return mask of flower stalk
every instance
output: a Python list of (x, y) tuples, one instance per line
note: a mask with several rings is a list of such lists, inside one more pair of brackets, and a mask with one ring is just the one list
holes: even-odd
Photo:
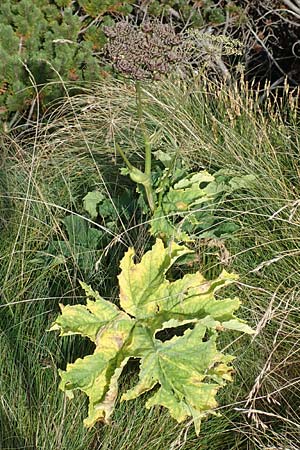
[(104, 30), (108, 39), (108, 43), (105, 50), (107, 58), (112, 64), (115, 70), (120, 73), (125, 77), (130, 78), (135, 81), (136, 99), (137, 112), (140, 129), (143, 135), (145, 160), (143, 172), (132, 165), (128, 160), (120, 146), (116, 145), (117, 150), (123, 159), (127, 167), (128, 173), (131, 179), (144, 187), (148, 203), (152, 213), (156, 210), (152, 182), (152, 156), (150, 139), (146, 127), (143, 115), (142, 92), (141, 81), (149, 81), (158, 80), (172, 71), (172, 70), (183, 58), (183, 39), (181, 35), (177, 34), (172, 26), (163, 24), (158, 21), (145, 21), (140, 27), (123, 21), (121, 21), (113, 27), (105, 27)]

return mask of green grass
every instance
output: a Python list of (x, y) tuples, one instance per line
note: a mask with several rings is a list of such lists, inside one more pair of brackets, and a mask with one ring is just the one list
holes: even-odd
[[(219, 270), (226, 251), (228, 268), (241, 274), (235, 290), (243, 301), (241, 313), (258, 332), (254, 339), (232, 335), (234, 342), (222, 342), (236, 357), (234, 382), (219, 394), (221, 416), (213, 417), (203, 423), (201, 434), (197, 439), (190, 424), (177, 425), (162, 408), (144, 409), (144, 399), (117, 405), (111, 426), (98, 425), (88, 432), (82, 424), (86, 409), (85, 397), (80, 395), (68, 402), (59, 390), (57, 368), (89, 352), (88, 342), (77, 338), (60, 338), (54, 333), (46, 332), (58, 311), (58, 303), (73, 303), (83, 301), (78, 280), (87, 277), (71, 248), (70, 256), (60, 264), (53, 262), (46, 266), (41, 254), (53, 239), (68, 240), (60, 219), (73, 212), (83, 215), (82, 198), (90, 189), (99, 188), (110, 198), (118, 196), (129, 182), (117, 172), (122, 163), (114, 151), (114, 141), (118, 140), (134, 161), (142, 160), (141, 146), (142, 138), (136, 130), (135, 93), (131, 85), (106, 81), (80, 96), (66, 100), (66, 105), (47, 127), (38, 124), (36, 137), (20, 137), (13, 141), (3, 137), (3, 161), (0, 174), (1, 192), (1, 265), (0, 345), (2, 349), (0, 371), (0, 449), (133, 450), (203, 450), (284, 448), (294, 450), (298, 448), (300, 424), (299, 412), (300, 266), (300, 215), (298, 201), (300, 195), (298, 153), (300, 133), (292, 105), (289, 122), (269, 107), (262, 113), (253, 101), (247, 87), (227, 89), (205, 83), (167, 83), (144, 87), (145, 116), (154, 149), (178, 154), (194, 169), (206, 168), (211, 171), (224, 167), (237, 173), (254, 174), (257, 180), (250, 189), (227, 199), (218, 212), (221, 217), (229, 217), (241, 226), (235, 237), (218, 246), (211, 242), (200, 242), (198, 246), (200, 269), (209, 272)], [(142, 224), (138, 209), (134, 205), (131, 221), (119, 220), (119, 230), (105, 241), (106, 251), (98, 253), (100, 271), (93, 270), (86, 281), (113, 300), (116, 294), (115, 281), (117, 262), (128, 245), (135, 244), (141, 252), (149, 240), (146, 224)], [(131, 384), (135, 372), (129, 372), (122, 383)]]

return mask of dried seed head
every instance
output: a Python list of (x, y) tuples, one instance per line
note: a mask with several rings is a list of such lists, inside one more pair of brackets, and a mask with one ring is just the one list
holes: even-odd
[(208, 67), (212, 68), (216, 65), (220, 65), (220, 55), (240, 54), (242, 49), (240, 43), (236, 40), (227, 38), (223, 36), (217, 36), (197, 30), (190, 30), (185, 33), (178, 34), (170, 24), (163, 24), (157, 20), (148, 20), (139, 26), (125, 21), (120, 21), (112, 27), (104, 27), (104, 32), (108, 38), (108, 42), (104, 49), (104, 57), (110, 62), (117, 71), (130, 78), (137, 80), (157, 80), (177, 69), (189, 68), (196, 69), (201, 65), (209, 63)]
[(140, 27), (124, 21), (119, 22), (113, 27), (105, 27), (104, 31), (108, 39), (108, 43), (105, 49), (106, 58), (111, 61), (116, 70), (131, 78), (138, 80), (154, 79), (158, 79), (171, 72), (175, 64), (179, 64), (184, 59), (183, 46), (183, 37), (175, 32), (172, 26), (163, 24), (156, 20), (151, 21), (147, 20)]

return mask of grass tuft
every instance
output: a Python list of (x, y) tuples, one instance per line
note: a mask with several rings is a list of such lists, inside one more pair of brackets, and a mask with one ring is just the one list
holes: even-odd
[[(256, 179), (249, 189), (234, 194), (219, 206), (218, 215), (236, 222), (241, 227), (233, 237), (223, 242), (199, 241), (198, 248), (200, 269), (209, 273), (225, 263), (241, 275), (235, 289), (243, 302), (242, 313), (257, 331), (253, 339), (232, 335), (233, 341), (222, 342), (236, 357), (234, 382), (219, 394), (219, 415), (205, 421), (198, 439), (189, 423), (178, 426), (163, 409), (144, 410), (143, 399), (118, 405), (111, 427), (99, 425), (87, 432), (82, 425), (86, 404), (83, 395), (69, 402), (58, 389), (58, 369), (89, 351), (89, 343), (72, 337), (59, 339), (47, 330), (58, 311), (58, 303), (80, 303), (84, 299), (78, 280), (84, 280), (113, 300), (116, 294), (115, 276), (118, 272), (117, 262), (128, 246), (135, 244), (140, 252), (148, 245), (149, 235), (137, 204), (133, 185), (118, 174), (122, 162), (115, 152), (115, 142), (119, 143), (133, 162), (140, 164), (143, 138), (138, 131), (134, 87), (129, 83), (109, 80), (86, 89), (82, 95), (69, 98), (46, 125), (37, 124), (35, 136), (23, 135), (13, 140), (2, 138), (3, 160), (0, 172), (1, 266), (0, 344), (2, 348), (0, 414), (0, 449), (133, 450), (169, 450), (298, 449), (300, 440), (299, 393), (300, 311), (300, 248), (299, 133), (296, 98), (280, 113), (270, 96), (259, 106), (257, 94), (244, 83), (240, 86), (220, 86), (201, 79), (190, 82), (165, 82), (143, 87), (145, 123), (154, 149), (177, 154), (194, 170), (205, 168), (212, 172), (223, 167), (234, 173), (255, 175)], [(70, 244), (62, 219), (68, 215), (83, 217), (93, 227), (105, 232), (105, 248), (91, 251), (91, 256), (100, 263), (87, 272), (79, 263), (78, 249)], [(126, 188), (132, 189), (133, 204), (130, 218), (118, 215), (114, 226), (97, 220), (92, 224), (83, 210), (82, 199), (89, 190), (100, 189), (115, 208), (115, 201)], [(62, 241), (69, 247), (69, 255), (61, 260), (50, 254), (45, 260), (49, 242)], [(130, 384), (135, 374), (128, 373), (123, 386)]]

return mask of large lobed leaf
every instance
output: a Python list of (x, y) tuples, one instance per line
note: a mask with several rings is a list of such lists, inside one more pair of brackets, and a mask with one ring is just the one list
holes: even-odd
[(168, 248), (164, 248), (163, 242), (158, 239), (152, 251), (146, 253), (139, 264), (134, 264), (134, 258), (135, 254), (133, 249), (129, 249), (121, 262), (120, 266), (122, 270), (121, 274), (118, 276), (120, 288), (120, 303), (122, 308), (131, 315), (140, 318), (155, 314), (157, 310), (157, 305), (158, 297), (157, 292), (164, 286), (167, 281), (165, 275), (166, 272), (179, 257), (191, 252), (188, 248), (184, 247), (172, 242)]
[(222, 169), (213, 175), (211, 175), (205, 170), (195, 173), (188, 174), (185, 170), (177, 168), (172, 176), (169, 175), (170, 168), (166, 168), (162, 174), (158, 185), (156, 191), (159, 195), (159, 205), (155, 210), (151, 222), (151, 234), (157, 237), (162, 237), (166, 242), (173, 239), (177, 241), (188, 242), (195, 240), (195, 238), (208, 238), (225, 237), (236, 231), (238, 227), (235, 223), (224, 220), (218, 220), (216, 213), (219, 202), (234, 191), (248, 188), (255, 178), (251, 175), (239, 176), (232, 176)]
[[(172, 416), (179, 422), (185, 420), (188, 416), (192, 416), (194, 420), (196, 431), (199, 432), (201, 419), (217, 405), (215, 397), (218, 390), (224, 383), (226, 379), (230, 381), (232, 368), (226, 364), (233, 358), (224, 355), (216, 350), (216, 338), (214, 334), (204, 343), (204, 338), (207, 327), (200, 322), (193, 329), (189, 329), (180, 337), (175, 336), (169, 341), (163, 342), (150, 336), (145, 330), (144, 337), (145, 341), (142, 352), (140, 377), (139, 382), (134, 388), (123, 394), (122, 399), (127, 400), (133, 399), (159, 385), (160, 386), (153, 396), (149, 398), (146, 404), (148, 408), (154, 405), (161, 405), (168, 408)], [(141, 340), (139, 335), (139, 345), (141, 345)]]
[[(133, 249), (128, 250), (120, 263), (121, 271), (119, 276), (120, 296), (120, 308), (105, 300), (98, 293), (82, 282), (82, 286), (88, 298), (86, 304), (61, 307), (62, 313), (53, 324), (51, 330), (60, 330), (60, 335), (80, 334), (89, 338), (95, 343), (95, 353), (68, 365), (66, 371), (60, 371), (61, 379), (60, 387), (71, 397), (74, 390), (78, 389), (86, 393), (89, 398), (89, 414), (85, 422), (86, 426), (92, 426), (98, 419), (108, 422), (113, 411), (118, 392), (118, 380), (129, 357), (140, 358), (140, 374), (138, 384), (122, 396), (123, 401), (132, 399), (157, 387), (154, 394), (148, 399), (146, 406), (161, 405), (169, 409), (171, 415), (180, 422), (191, 416), (198, 433), (202, 418), (213, 411), (217, 405), (215, 396), (220, 387), (230, 380), (232, 370), (230, 363), (233, 358), (217, 350), (217, 337), (219, 331), (229, 329), (249, 333), (253, 332), (244, 322), (234, 316), (234, 312), (239, 308), (240, 303), (237, 298), (216, 299), (215, 294), (217, 290), (236, 280), (237, 276), (223, 271), (217, 279), (208, 282), (199, 272), (192, 274), (188, 274), (175, 281), (170, 281), (166, 275), (176, 260), (191, 251), (184, 246), (172, 242), (167, 248), (159, 238), (152, 249), (145, 254), (139, 263), (134, 263), (135, 254)], [(168, 339), (160, 339), (161, 330), (167, 331)], [(176, 330), (182, 335), (173, 335)], [(182, 334), (182, 326), (186, 329)]]

